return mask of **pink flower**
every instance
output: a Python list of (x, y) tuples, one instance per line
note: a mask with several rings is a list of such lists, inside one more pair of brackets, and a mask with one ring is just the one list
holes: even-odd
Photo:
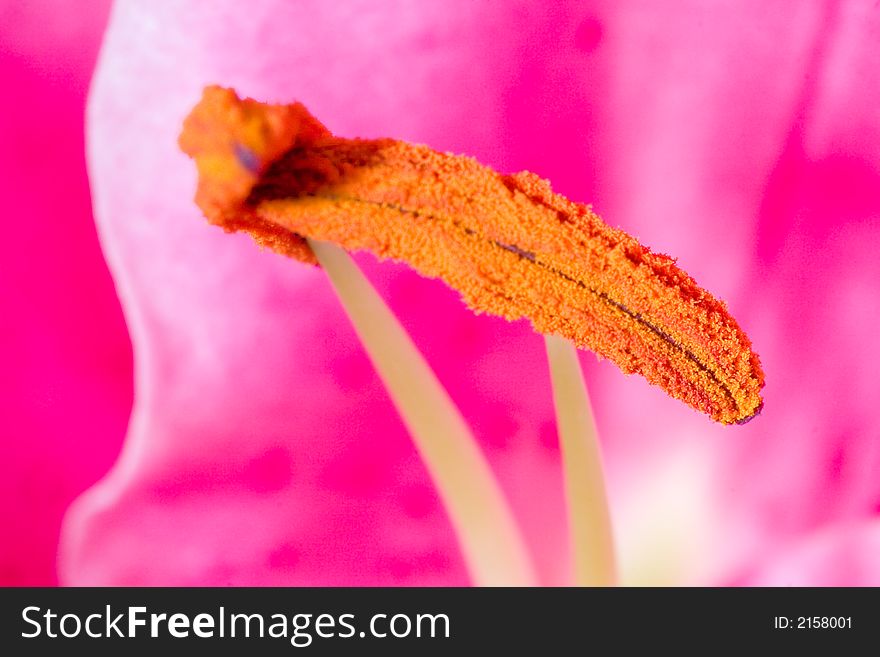
[[(302, 101), (337, 134), (356, 136), (390, 135), (473, 156), (501, 170), (531, 169), (658, 250), (673, 254), (699, 282), (725, 299), (758, 348), (768, 377), (764, 414), (744, 428), (719, 427), (643, 383), (586, 354), (584, 361), (602, 437), (624, 582), (880, 584), (876, 550), (880, 509), (880, 431), (872, 420), (880, 401), (872, 367), (879, 354), (873, 335), (880, 304), (875, 246), (880, 235), (880, 90), (864, 82), (877, 76), (878, 13), (858, 5), (765, 3), (649, 8), (607, 3), (438, 3), (366, 5), (359, 12), (333, 3), (230, 2), (202, 7), (123, 1), (114, 10), (90, 103), (88, 152), (97, 222), (135, 346), (135, 405), (123, 453), (108, 478), (79, 500), (68, 516), (61, 561), (63, 582), (74, 584), (465, 584), (468, 579), (453, 535), (422, 464), (320, 271), (259, 251), (243, 236), (227, 236), (206, 225), (193, 204), (194, 167), (175, 147), (180, 123), (206, 83), (221, 83), (260, 100)], [(411, 333), (476, 431), (510, 499), (545, 584), (569, 582), (567, 534), (553, 412), (541, 341), (525, 326), (471, 315), (448, 289), (396, 265), (359, 261)]]

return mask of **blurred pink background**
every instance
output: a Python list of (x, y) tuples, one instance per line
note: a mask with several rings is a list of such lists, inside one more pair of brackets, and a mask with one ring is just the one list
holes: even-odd
[[(880, 104), (879, 11), (859, 3), (696, 3), (435, 3), (154, 3), (132, 0), (117, 5), (89, 108), (89, 167), (103, 256), (92, 217), (83, 138), (83, 105), (109, 7), (58, 0), (44, 3), (0, 2), (2, 73), (6, 97), (0, 154), (7, 227), (0, 268), (2, 504), (0, 584), (68, 584), (466, 584), (468, 580), (445, 515), (411, 444), (320, 272), (282, 259), (204, 225), (191, 201), (195, 172), (173, 143), (181, 120), (205, 83), (224, 83), (263, 100), (301, 100), (333, 130), (348, 136), (389, 135), (469, 154), (503, 171), (531, 169), (658, 251), (670, 253), (702, 284), (726, 301), (753, 341), (767, 372), (766, 411), (746, 427), (720, 427), (588, 353), (582, 357), (601, 432), (624, 583), (658, 584), (880, 584), (880, 450), (877, 322), (880, 318)], [(545, 585), (569, 582), (564, 510), (553, 414), (541, 340), (525, 326), (471, 315), (443, 285), (361, 255), (358, 260), (408, 328), (473, 427), (517, 514)], [(129, 332), (134, 337), (137, 380), (134, 409), (132, 354)]]
[(85, 100), (110, 4), (104, 0), (85, 4), (66, 0), (31, 2), (2, 0), (0, 6), (0, 76), (4, 90), (0, 126), (0, 191), (4, 213), (4, 238), (0, 243), (0, 464), (0, 583), (8, 585), (49, 585), (57, 582), (55, 561), (62, 515), (73, 499), (105, 473), (117, 455), (123, 439), (132, 400), (131, 346), (115, 292), (100, 250), (93, 221), (85, 164), (83, 119)]

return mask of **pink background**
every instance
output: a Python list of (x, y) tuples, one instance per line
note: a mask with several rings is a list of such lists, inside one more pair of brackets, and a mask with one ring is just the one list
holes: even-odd
[[(192, 203), (193, 169), (174, 144), (180, 121), (206, 83), (222, 83), (264, 100), (301, 100), (339, 135), (400, 137), (471, 155), (503, 171), (530, 169), (680, 264), (727, 303), (754, 342), (768, 375), (765, 412), (746, 427), (719, 427), (639, 380), (582, 355), (602, 438), (624, 583), (710, 584), (880, 584), (880, 450), (877, 323), (880, 318), (880, 106), (878, 9), (855, 3), (729, 2), (707, 9), (703, 3), (418, 3), (280, 3), (118, 3), (96, 78), (87, 126), (90, 175), (103, 256), (92, 217), (83, 138), (84, 103), (108, 7), (60, 1), (41, 3), (0, 2), (0, 66), (4, 87), (0, 172), (7, 228), (0, 258), (1, 584), (467, 584), (452, 531), (417, 455), (320, 272), (306, 269), (204, 225)], [(553, 413), (541, 340), (525, 326), (471, 315), (443, 285), (361, 255), (358, 260), (405, 324), (468, 419), (509, 497), (545, 585), (569, 582), (568, 553)]]
[(55, 562), (62, 515), (73, 499), (101, 476), (114, 461), (123, 440), (132, 398), (131, 346), (118, 301), (99, 246), (92, 215), (85, 165), (83, 123), (85, 98), (109, 10), (109, 2), (93, 2), (85, 12), (80, 2), (4, 2), (0, 3), (0, 74), (4, 91), (0, 124), (0, 188), (4, 219), (4, 238), (0, 243), (0, 497), (0, 584), (45, 585), (57, 583)]

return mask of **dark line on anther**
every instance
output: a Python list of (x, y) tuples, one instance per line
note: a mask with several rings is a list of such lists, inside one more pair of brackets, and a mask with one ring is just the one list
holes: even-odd
[(623, 304), (610, 297), (607, 293), (598, 291), (588, 286), (582, 282), (552, 267), (537, 263), (547, 270), (587, 290), (597, 296), (605, 302), (647, 328), (653, 333), (679, 351), (702, 371), (706, 373), (725, 393), (739, 411), (736, 400), (724, 382), (719, 379), (713, 370), (706, 365), (690, 350), (661, 328), (645, 318), (639, 313), (631, 310)]
[(522, 249), (514, 245), (504, 244), (496, 241), (490, 240), (492, 243), (501, 248), (517, 255), (533, 263), (539, 264), (541, 266), (536, 260), (536, 255), (533, 253)]

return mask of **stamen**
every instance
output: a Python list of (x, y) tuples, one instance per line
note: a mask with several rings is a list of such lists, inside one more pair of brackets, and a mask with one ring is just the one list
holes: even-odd
[(304, 238), (333, 242), (350, 251), (367, 249), (379, 257), (404, 261), (425, 276), (440, 278), (459, 291), (471, 309), (514, 320), (526, 317), (540, 333), (559, 335), (614, 361), (624, 372), (638, 374), (721, 423), (745, 422), (760, 410), (763, 373), (750, 341), (724, 307), (667, 257), (650, 252), (629, 235), (605, 225), (591, 209), (554, 193), (547, 182), (528, 172), (503, 176), (467, 157), (439, 153), (427, 147), (387, 139), (369, 140), (334, 138), (302, 105), (267, 105), (237, 98), (233, 91), (210, 87), (185, 123), (180, 146), (195, 158), (200, 174), (196, 201), (210, 220), (229, 230), (247, 230), (261, 244), (306, 262), (315, 262)]
[(308, 240), (309, 245), (327, 274), (356, 331), (409, 431), (436, 486), (458, 537), (471, 577), (477, 586), (530, 586), (536, 583), (534, 571), (518, 527), (501, 489), (462, 416), (404, 329), (346, 252), (330, 243)]
[(259, 244), (304, 262), (323, 265), (434, 479), (461, 542), (466, 561), (476, 584), (532, 584), (535, 576), (516, 524), (498, 485), (459, 412), (395, 318), (343, 250), (368, 250), (379, 257), (404, 261), (425, 276), (440, 278), (459, 291), (470, 308), (512, 320), (527, 318), (546, 338), (563, 456), (576, 581), (589, 586), (615, 583), (614, 548), (595, 429), (574, 346), (589, 349), (614, 361), (625, 373), (638, 373), (673, 396), (725, 424), (746, 422), (760, 412), (764, 374), (750, 341), (727, 310), (668, 257), (650, 252), (632, 237), (603, 223), (590, 207), (555, 194), (547, 182), (528, 172), (503, 176), (473, 160), (390, 139), (367, 140), (336, 138), (300, 104), (274, 105), (239, 99), (233, 91), (210, 86), (185, 122), (180, 147), (195, 159), (200, 178), (195, 200), (209, 221), (229, 231), (248, 231)]
[(569, 341), (554, 335), (546, 335), (545, 341), (553, 388), (565, 481), (574, 581), (579, 586), (613, 586), (616, 582), (616, 572), (613, 536), (602, 467), (600, 446), (588, 395), (575, 348)]

